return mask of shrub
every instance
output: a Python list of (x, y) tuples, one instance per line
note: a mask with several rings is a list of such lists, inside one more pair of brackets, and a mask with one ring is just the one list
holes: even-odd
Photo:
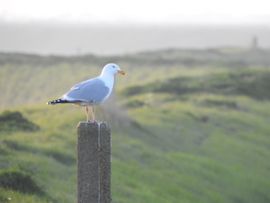
[(9, 111), (4, 111), (0, 116), (0, 131), (15, 131), (19, 130), (26, 131), (35, 131), (39, 129), (39, 126), (38, 126), (24, 117), (23, 116), (20, 112), (16, 111), (13, 112)]
[(132, 100), (128, 102), (127, 102), (125, 106), (129, 108), (138, 108), (143, 106), (146, 104), (142, 101), (138, 100)]
[(34, 193), (38, 194), (42, 194), (43, 193), (41, 189), (35, 182), (30, 175), (20, 172), (13, 170), (9, 170), (11, 171), (4, 171), (0, 173), (0, 185), (1, 187), (9, 189), (18, 191), (24, 193), (34, 194)]

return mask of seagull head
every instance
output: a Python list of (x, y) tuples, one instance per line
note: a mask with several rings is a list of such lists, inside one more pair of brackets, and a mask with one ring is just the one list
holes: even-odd
[(110, 64), (105, 65), (103, 69), (101, 74), (110, 74), (114, 75), (118, 74), (125, 75), (125, 72), (122, 70), (120, 68), (117, 64), (112, 63), (108, 63)]
[(113, 63), (107, 63), (109, 64), (105, 65), (103, 69), (101, 74), (110, 74), (114, 75), (119, 74), (124, 75), (126, 74), (125, 71), (121, 70), (119, 66), (117, 64)]

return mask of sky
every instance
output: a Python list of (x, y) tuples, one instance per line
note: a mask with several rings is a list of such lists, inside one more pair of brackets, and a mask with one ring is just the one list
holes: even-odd
[(8, 22), (32, 22), (49, 21), (65, 23), (113, 23), (123, 24), (127, 23), (144, 24), (197, 24), (259, 24), (270, 24), (270, 0), (131, 0), (53, 0), (0, 0), (0, 20)]

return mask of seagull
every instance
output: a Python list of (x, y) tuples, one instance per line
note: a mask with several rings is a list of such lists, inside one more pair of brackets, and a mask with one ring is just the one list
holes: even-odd
[(109, 63), (103, 67), (101, 74), (97, 77), (86, 80), (74, 85), (68, 92), (58, 99), (47, 102), (48, 105), (65, 104), (69, 103), (72, 104), (76, 104), (85, 107), (87, 119), (88, 122), (90, 122), (90, 113), (93, 122), (97, 122), (95, 120), (94, 106), (98, 105), (102, 103), (109, 98), (112, 92), (114, 84), (115, 75), (118, 74), (125, 75), (125, 73), (118, 65), (113, 63)]

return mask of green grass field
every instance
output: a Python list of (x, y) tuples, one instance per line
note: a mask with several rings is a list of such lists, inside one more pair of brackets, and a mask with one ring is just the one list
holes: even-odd
[[(116, 96), (112, 100), (98, 109), (98, 119), (107, 121), (111, 125), (112, 133), (112, 198), (115, 203), (270, 203), (270, 172), (270, 137), (270, 91), (270, 68), (264, 64), (253, 64), (246, 66), (225, 66), (226, 57), (219, 66), (213, 63), (191, 66), (175, 61), (179, 57), (176, 53), (164, 52), (164, 56), (171, 59), (174, 65), (157, 65), (153, 62), (142, 65), (144, 54), (139, 61), (140, 54), (133, 59), (119, 60), (120, 66), (128, 72), (127, 77), (117, 79)], [(97, 64), (76, 63), (76, 67), (69, 61), (36, 67), (28, 58), (22, 65), (5, 59), (6, 63), (0, 63), (1, 99), (0, 130), (0, 203), (72, 203), (76, 202), (76, 124), (86, 117), (79, 107), (65, 105), (53, 106), (44, 105), (46, 101), (60, 95), (76, 82), (98, 73)], [(152, 58), (159, 57), (158, 52), (149, 54)], [(186, 52), (186, 57), (190, 57), (190, 53)], [(155, 70), (155, 74), (150, 74)]]

